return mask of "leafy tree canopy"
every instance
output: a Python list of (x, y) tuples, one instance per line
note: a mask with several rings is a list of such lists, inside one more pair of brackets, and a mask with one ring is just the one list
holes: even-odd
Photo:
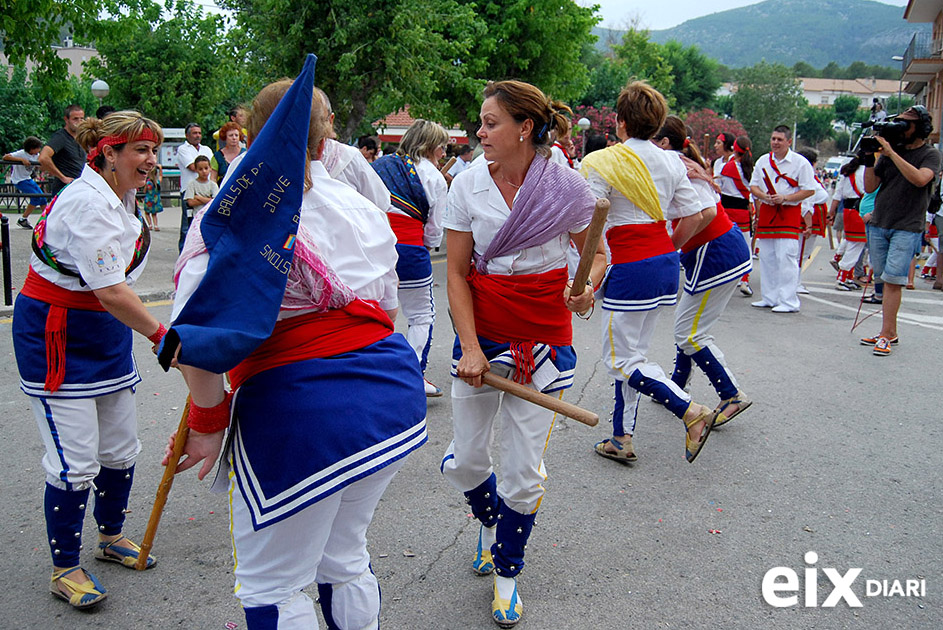
[(742, 123), (754, 144), (753, 155), (758, 156), (768, 151), (770, 133), (774, 127), (783, 124), (791, 126), (798, 121), (801, 110), (800, 101), (802, 94), (799, 83), (791, 69), (779, 64), (769, 64), (764, 61), (751, 67), (742, 69), (737, 72), (737, 85), (733, 100), (734, 117)]

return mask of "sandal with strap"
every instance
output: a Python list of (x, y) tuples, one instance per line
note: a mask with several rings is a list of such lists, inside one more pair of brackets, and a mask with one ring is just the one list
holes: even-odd
[[(595, 444), (594, 451), (599, 455), (606, 458), (626, 464), (636, 462), (638, 458), (634, 451), (632, 443), (631, 436), (626, 436), (627, 440), (623, 443), (613, 438), (608, 438)], [(606, 444), (612, 445), (617, 450), (614, 452), (606, 451)]]
[(692, 440), (687, 432), (685, 433), (686, 451), (686, 458), (689, 463), (693, 463), (702, 449), (715, 423), (720, 420), (722, 425), (727, 421), (726, 417), (719, 411), (703, 407), (703, 411), (689, 421), (684, 422), (685, 428), (689, 429), (699, 422), (704, 421), (704, 425), (699, 436), (698, 440)]
[[(123, 535), (109, 542), (100, 541), (94, 557), (98, 560), (117, 563), (128, 568), (135, 568), (141, 550), (139, 546)], [(157, 559), (153, 556), (148, 554), (147, 564), (145, 569), (149, 569), (156, 565)], [(127, 541), (131, 547), (116, 546), (116, 543), (123, 540)]]
[[(737, 395), (731, 398), (721, 401), (715, 411), (719, 414), (714, 423), (714, 428), (721, 426), (727, 423), (752, 405), (752, 401), (745, 396), (742, 392), (738, 391)], [(732, 405), (738, 405), (737, 411), (727, 414), (727, 409)]]
[(480, 576), (488, 575), (494, 573), (494, 567), (493, 556), (491, 550), (491, 546), (486, 544), (483, 540), (485, 536), (485, 528), (482, 524), (480, 528), (478, 542), (475, 559), (472, 564), (472, 568), (474, 573)]
[[(80, 567), (75, 567), (70, 569), (54, 570), (51, 578), (50, 591), (53, 595), (66, 601), (72, 606), (79, 609), (91, 608), (107, 598), (107, 593), (105, 589), (94, 575), (85, 571)], [(88, 583), (80, 584), (65, 577), (77, 571), (82, 571), (92, 583)], [(65, 587), (68, 592), (63, 592), (61, 587)]]

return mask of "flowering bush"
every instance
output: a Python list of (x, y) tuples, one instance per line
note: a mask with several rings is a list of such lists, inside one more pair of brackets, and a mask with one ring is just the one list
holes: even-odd
[(573, 121), (573, 129), (576, 136), (574, 143), (580, 158), (582, 158), (583, 133), (576, 124), (579, 119), (585, 117), (590, 121), (591, 127), (585, 132), (588, 134), (615, 134), (616, 126), (616, 114), (614, 110), (608, 107), (597, 108), (592, 106), (578, 106), (573, 108), (574, 112)]
[(702, 154), (709, 161), (719, 156), (714, 150), (713, 145), (716, 138), (720, 133), (725, 132), (738, 136), (746, 133), (742, 124), (737, 120), (720, 116), (712, 110), (706, 108), (692, 113), (685, 119), (686, 125), (691, 128), (691, 140), (696, 143)]

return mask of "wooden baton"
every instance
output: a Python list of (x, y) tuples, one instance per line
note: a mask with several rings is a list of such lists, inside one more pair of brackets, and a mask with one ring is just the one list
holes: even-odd
[(582, 294), (589, 278), (594, 258), (598, 248), (598, 244), (603, 233), (610, 207), (609, 199), (596, 199), (593, 216), (588, 227), (583, 249), (570, 292), (570, 296), (578, 296)]
[(448, 160), (444, 166), (440, 169), (440, 173), (444, 174), (448, 173), (449, 169), (453, 166), (457, 159), (453, 156)]
[(482, 376), (483, 383), (494, 388), (570, 418), (590, 426), (596, 426), (599, 420), (598, 415), (582, 408), (549, 395), (542, 393), (506, 378), (491, 373), (486, 371)]
[(179, 461), (184, 451), (188, 437), (189, 429), (187, 422), (191, 399), (188, 395), (175, 438), (173, 453), (169, 459), (164, 471), (151, 512), (144, 536), (140, 546), (139, 558), (134, 568), (139, 571), (147, 568), (147, 559), (152, 548), (158, 525), (168, 496), (173, 483)]

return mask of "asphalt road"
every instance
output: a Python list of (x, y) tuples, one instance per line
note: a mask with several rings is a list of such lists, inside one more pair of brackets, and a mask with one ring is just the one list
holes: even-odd
[[(613, 389), (599, 361), (599, 313), (588, 322), (575, 320), (575, 346), (581, 358), (575, 385), (564, 398), (599, 413), (603, 420), (594, 429), (566, 419), (557, 420), (547, 454), (547, 492), (530, 542), (520, 590), (526, 609), (521, 629), (726, 628), (939, 628), (943, 622), (943, 570), (939, 430), (939, 351), (943, 337), (943, 295), (918, 279), (918, 290), (905, 292), (899, 343), (890, 357), (876, 357), (856, 340), (879, 329), (879, 314), (851, 333), (859, 294), (833, 291), (828, 247), (822, 247), (807, 270), (801, 314), (779, 315), (749, 307), (750, 300), (736, 295), (716, 328), (717, 341), (754, 405), (749, 411), (714, 433), (695, 465), (684, 462), (683, 425), (661, 407), (642, 400), (635, 442), (640, 461), (630, 468), (593, 455), (592, 444), (606, 436)], [(246, 628), (240, 606), (233, 596), (226, 496), (212, 495), (191, 471), (178, 477), (165, 510), (154, 549), (159, 565), (143, 574), (95, 561), (87, 544), (87, 563), (109, 589), (109, 599), (92, 612), (79, 613), (48, 594), (49, 564), (42, 513), (42, 449), (13, 361), (9, 318), (0, 313), (0, 350), (6, 357), (0, 389), (3, 476), (0, 485), (1, 629)], [(470, 572), (477, 530), (461, 497), (438, 472), (438, 463), (451, 437), (449, 393), (428, 404), (429, 443), (411, 456), (381, 502), (369, 535), (373, 566), (383, 589), (383, 629), (490, 629), (491, 580)], [(166, 437), (177, 426), (186, 393), (181, 376), (159, 370), (144, 339), (137, 336), (135, 349), (144, 379), (138, 389), (141, 453), (125, 532), (141, 538), (161, 473), (159, 462)], [(155, 235), (152, 259), (137, 289), (157, 299), (169, 291), (177, 233), (166, 229)], [(782, 565), (798, 573), (798, 605), (777, 609), (764, 602), (760, 587), (768, 570)], [(448, 359), (452, 336), (444, 308), (436, 327), (428, 377), (448, 390)], [(925, 597), (866, 597), (866, 580), (925, 580)], [(862, 571), (850, 587), (863, 606), (821, 607), (833, 588), (826, 567), (845, 577), (853, 567)], [(658, 328), (652, 355), (668, 370), (673, 359), (670, 314), (665, 313)], [(807, 554), (818, 554), (816, 607), (805, 607)], [(695, 399), (713, 405), (717, 399), (699, 372), (691, 386)], [(446, 304), (443, 260), (436, 259), (437, 304)], [(20, 262), (27, 233), (13, 227), (13, 251)], [(157, 317), (166, 322), (170, 303), (159, 300), (148, 303)], [(89, 516), (85, 532), (88, 544), (96, 536)], [(174, 226), (173, 211), (166, 211), (161, 225)]]

